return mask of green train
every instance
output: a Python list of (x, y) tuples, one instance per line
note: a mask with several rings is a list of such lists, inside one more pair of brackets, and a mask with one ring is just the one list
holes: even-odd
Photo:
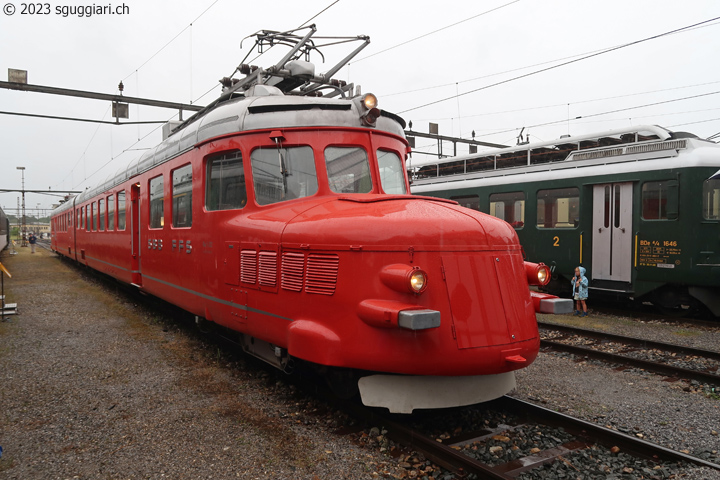
[(651, 303), (664, 311), (681, 314), (707, 312), (720, 318), (720, 145), (684, 132), (673, 132), (658, 126), (636, 126), (591, 135), (567, 136), (551, 142), (531, 143), (475, 154), (409, 165), (413, 194), (454, 199), (462, 205), (503, 219), (515, 227), (529, 261), (547, 263), (553, 274), (548, 289), (552, 293), (568, 296), (575, 266), (585, 266), (590, 284), (590, 299), (627, 299)]

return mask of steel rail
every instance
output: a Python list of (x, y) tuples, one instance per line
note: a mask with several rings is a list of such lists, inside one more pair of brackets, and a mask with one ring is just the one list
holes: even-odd
[(681, 461), (704, 467), (720, 470), (720, 465), (665, 447), (583, 420), (560, 413), (528, 402), (503, 395), (497, 402), (501, 406), (520, 416), (525, 416), (533, 420), (539, 420), (548, 425), (560, 426), (569, 432), (596, 440), (601, 444), (608, 447), (617, 446), (622, 450), (636, 455), (655, 460), (662, 459), (666, 460)]
[(720, 352), (700, 349), (662, 342), (643, 339), (635, 337), (630, 337), (569, 326), (542, 322), (538, 322), (538, 326), (543, 329), (560, 331), (560, 332), (579, 335), (606, 341), (620, 342), (645, 348), (664, 350), (676, 353), (699, 356), (711, 359), (720, 360)]
[(368, 424), (380, 425), (386, 430), (388, 438), (424, 455), (427, 459), (440, 466), (455, 473), (461, 478), (473, 473), (482, 479), (505, 480), (514, 478), (521, 473), (556, 460), (560, 456), (579, 450), (593, 444), (603, 445), (608, 448), (617, 447), (631, 455), (656, 461), (680, 461), (699, 466), (720, 470), (720, 465), (595, 424), (544, 408), (537, 405), (507, 396), (485, 404), (489, 408), (507, 411), (528, 422), (563, 428), (568, 432), (576, 436), (576, 440), (552, 449), (542, 451), (537, 454), (494, 466), (490, 466), (460, 452), (452, 447), (477, 440), (476, 439), (455, 442), (449, 438), (446, 443), (441, 443), (430, 437), (398, 422), (381, 413), (351, 402), (343, 402), (343, 408), (357, 418), (361, 418)]
[(667, 376), (683, 378), (694, 380), (715, 385), (720, 385), (720, 375), (674, 366), (627, 356), (609, 353), (584, 347), (575, 346), (547, 340), (540, 340), (540, 346), (555, 350), (595, 359), (611, 363), (615, 363), (631, 367), (641, 368), (655, 373), (659, 373)]

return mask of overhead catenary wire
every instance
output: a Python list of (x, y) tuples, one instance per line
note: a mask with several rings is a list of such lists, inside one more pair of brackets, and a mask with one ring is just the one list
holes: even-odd
[[(463, 80), (409, 90), (405, 90), (393, 93), (385, 93), (382, 95), (384, 98), (407, 94), (411, 94), (423, 91), (453, 86), (454, 85), (472, 82), (488, 78), (536, 67), (579, 57), (590, 54), (604, 51), (608, 49), (620, 46), (620, 44), (606, 47), (550, 60), (536, 63), (498, 72), (488, 74)], [(684, 33), (701, 28), (706, 28), (715, 25), (710, 23), (678, 32), (676, 33)]]
[[(636, 97), (640, 95), (645, 95), (666, 92), (716, 84), (720, 83), (720, 80), (716, 81), (662, 89), (639, 92), (591, 99), (566, 102), (554, 104), (528, 107), (516, 109), (506, 110), (491, 112), (481, 113), (473, 115), (467, 115), (463, 117), (465, 119), (520, 112), (550, 108), (565, 107), (569, 105), (578, 105), (588, 103), (631, 97)], [(451, 119), (449, 117), (437, 118), (436, 116), (431, 118), (412, 119), (415, 121), (421, 121), (430, 120), (434, 121)]]
[(720, 20), (720, 17), (715, 17), (710, 19), (690, 25), (662, 33), (624, 44), (578, 58), (572, 60), (517, 76), (455, 95), (430, 102), (408, 109), (398, 112), (401, 114), (416, 110), (447, 101), (460, 96), (464, 96), (524, 78), (592, 58), (608, 53), (673, 34), (715, 21)]
[(434, 34), (461, 24), (509, 6), (518, 2), (521, 0), (515, 0), (475, 15), (465, 19), (443, 27), (395, 45), (371, 54), (354, 61), (353, 64), (360, 62), (394, 49), (408, 44)]
[(172, 43), (189, 28), (206, 13), (216, 4), (221, 0), (216, 0), (210, 5), (201, 13), (177, 34), (170, 40), (152, 55), (144, 62), (132, 72), (126, 76), (123, 80), (124, 81), (130, 77), (137, 71), (143, 67), (153, 59), (166, 48)]
[(299, 26), (296, 28), (301, 28), (305, 26), (313, 20), (329, 9), (340, 1), (341, 0), (335, 0), (334, 2), (329, 5)]

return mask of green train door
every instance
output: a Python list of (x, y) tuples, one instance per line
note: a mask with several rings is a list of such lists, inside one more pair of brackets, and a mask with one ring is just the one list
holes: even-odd
[(602, 184), (593, 186), (593, 219), (592, 252), (592, 279), (626, 282), (631, 282), (632, 264), (632, 182), (626, 183)]

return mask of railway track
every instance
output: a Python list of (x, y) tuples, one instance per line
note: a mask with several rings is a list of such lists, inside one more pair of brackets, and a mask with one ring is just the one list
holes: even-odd
[(692, 380), (720, 387), (720, 376), (718, 372), (720, 365), (720, 352), (704, 350), (660, 342), (561, 325), (538, 322), (541, 332), (541, 348), (567, 353), (634, 368), (638, 368), (663, 375)]
[[(526, 478), (539, 469), (565, 469), (568, 478), (574, 478), (571, 473), (588, 472), (592, 467), (607, 474), (623, 475), (622, 478), (666, 478), (693, 465), (704, 467), (720, 471), (720, 465), (645, 441), (638, 438), (509, 397), (503, 397), (491, 403), (439, 412), (420, 412), (412, 416), (391, 416), (377, 409), (371, 409), (355, 403), (335, 399), (329, 401), (327, 411), (336, 412), (339, 408), (368, 426), (380, 426), (382, 435), (405, 447), (422, 455), (430, 462), (452, 473), (434, 477), (440, 479), (458, 478), (463, 479), (483, 478), (496, 479)], [(325, 403), (334, 396), (321, 385), (301, 382), (297, 386)], [(497, 421), (468, 420), (465, 412), (494, 417)], [(237, 348), (228, 348), (227, 353), (238, 354)], [(551, 474), (544, 478), (557, 478)], [(586, 462), (595, 462), (593, 467)]]
[(427, 459), (453, 473), (456, 478), (507, 479), (530, 478), (541, 469), (562, 476), (558, 472), (566, 472), (569, 478), (575, 478), (570, 474), (579, 472), (606, 475), (635, 473), (638, 478), (668, 478), (675, 472), (692, 465), (720, 470), (720, 465), (704, 460), (520, 400), (505, 396), (490, 403), (438, 414), (443, 416), (452, 415), (455, 421), (464, 426), (468, 423), (464, 415), (473, 410), (487, 416), (490, 411), (501, 421), (481, 421), (482, 428), (470, 431), (455, 429), (456, 434), (443, 434), (433, 430), (432, 423), (447, 425), (446, 420), (428, 419), (426, 414), (410, 417), (394, 418), (356, 404), (346, 404), (345, 411), (371, 425), (382, 425), (382, 431), (388, 438), (422, 455)]

